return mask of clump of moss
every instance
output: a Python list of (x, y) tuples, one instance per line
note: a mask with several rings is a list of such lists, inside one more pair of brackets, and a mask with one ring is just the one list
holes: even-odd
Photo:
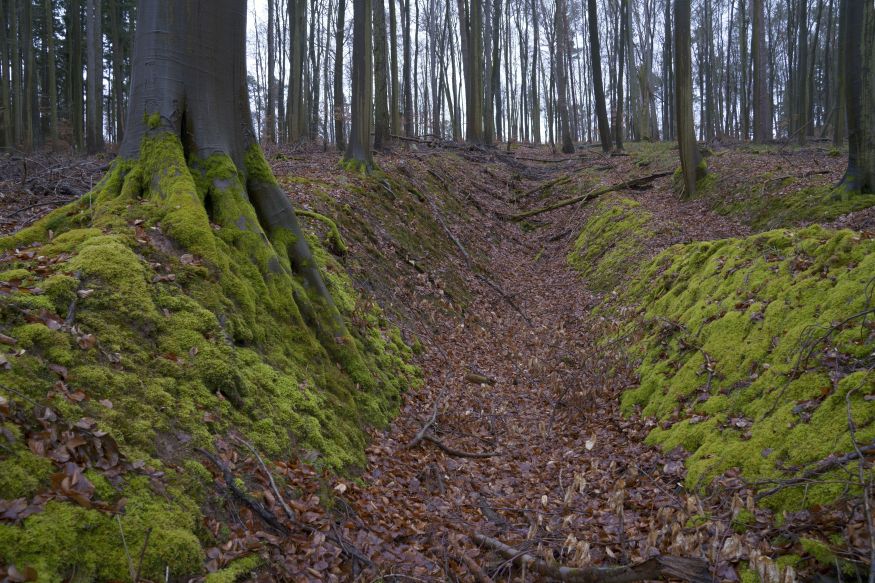
[[(681, 446), (689, 451), (687, 483), (691, 488), (730, 468), (739, 468), (750, 480), (786, 476), (785, 468), (800, 468), (836, 453), (851, 451), (846, 399), (858, 428), (857, 439), (863, 443), (875, 437), (875, 410), (863, 399), (875, 384), (875, 376), (865, 364), (875, 340), (862, 316), (867, 306), (866, 288), (875, 272), (875, 242), (850, 231), (830, 231), (817, 226), (804, 229), (772, 231), (751, 237), (680, 245), (670, 248), (647, 265), (626, 292), (625, 300), (645, 306), (642, 315), (648, 334), (633, 348), (641, 358), (639, 386), (624, 393), (621, 404), (627, 413), (636, 408), (660, 421), (647, 440), (668, 449)], [(804, 488), (789, 488), (764, 500), (767, 505), (786, 510), (830, 502), (842, 494), (842, 486), (824, 482)], [(842, 371), (836, 375), (835, 362), (842, 362)]]
[[(367, 426), (384, 424), (396, 413), (402, 391), (419, 380), (419, 372), (407, 363), (412, 353), (376, 306), (357, 293), (345, 268), (309, 234), (316, 261), (351, 333), (343, 346), (328, 346), (297, 304), (308, 295), (281, 245), (270, 246), (246, 197), (241, 172), (227, 156), (186, 160), (177, 136), (158, 132), (144, 140), (139, 160), (118, 161), (91, 194), (93, 207), (76, 203), (53, 212), (30, 228), (0, 240), (0, 249), (38, 246), (40, 255), (50, 258), (51, 272), (34, 275), (34, 261), (7, 256), (0, 272), (31, 277), (27, 284), (43, 288), (44, 295), (13, 294), (0, 297), (0, 328), (25, 351), (0, 372), (0, 394), (12, 401), (22, 398), (46, 404), (69, 422), (88, 416), (115, 439), (125, 457), (159, 466), (171, 459), (166, 498), (136, 476), (110, 482), (93, 469), (86, 472), (98, 498), (128, 499), (122, 522), (128, 547), (139, 548), (149, 527), (153, 528), (142, 576), (158, 581), (168, 565), (175, 580), (202, 572), (204, 535), (199, 511), (213, 485), (208, 472), (190, 453), (193, 447), (211, 448), (214, 438), (234, 429), (269, 457), (277, 459), (308, 452), (320, 467), (340, 471), (363, 462)], [(46, 581), (61, 581), (74, 572), (85, 579), (116, 580), (128, 578), (117, 522), (103, 513), (57, 500), (19, 526), (0, 525), (0, 559), (10, 564), (34, 566)], [(0, 497), (31, 496), (46, 489), (51, 464), (27, 451), (0, 451)], [(274, 180), (259, 150), (247, 154), (246, 170), (260, 180)], [(85, 396), (71, 401), (52, 389), (61, 375), (67, 391)], [(338, 360), (343, 350), (355, 351), (357, 359)]]
[(580, 272), (592, 289), (602, 291), (612, 288), (627, 274), (633, 271), (644, 248), (644, 242), (652, 232), (647, 228), (653, 216), (641, 207), (639, 203), (630, 199), (609, 199), (600, 203), (595, 212), (584, 226), (574, 245), (574, 249), (568, 258), (570, 265)]

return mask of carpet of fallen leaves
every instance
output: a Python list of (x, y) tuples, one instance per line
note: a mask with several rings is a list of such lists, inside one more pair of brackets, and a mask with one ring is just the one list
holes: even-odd
[[(507, 153), (500, 150), (401, 148), (377, 158), (384, 171), (425, 178), (431, 172), (464, 206), (465, 217), (442, 221), (457, 252), (453, 263), (441, 269), (457, 271), (474, 298), (462, 310), (443, 294), (440, 269), (428, 274), (362, 257), (380, 282), (368, 285), (389, 314), (404, 314), (397, 324), (425, 346), (418, 360), (426, 379), (423, 387), (407, 394), (399, 417), (387, 430), (373, 430), (367, 465), (357, 476), (343, 478), (315, 471), (302, 460), (268, 465), (240, 438), (232, 435), (216, 442), (216, 454), (200, 452), (216, 479), (216, 491), (204, 526), (217, 536), (230, 524), (228, 542), (208, 550), (207, 570), (214, 571), (243, 556), (258, 553), (266, 562), (253, 576), (259, 580), (370, 581), (505, 581), (538, 578), (472, 540), (479, 533), (550, 562), (579, 566), (633, 563), (661, 554), (705, 559), (717, 581), (739, 581), (738, 562), (747, 561), (767, 580), (797, 581), (793, 573), (781, 575), (773, 558), (779, 550), (770, 513), (754, 506), (752, 494), (738, 475), (726, 474), (704, 496), (685, 490), (683, 452), (661, 452), (642, 443), (654, 421), (619, 414), (617, 395), (636, 380), (623, 352), (601, 342), (618, 324), (590, 313), (603, 298), (591, 292), (565, 262), (569, 247), (591, 208), (580, 204), (538, 217), (530, 233), (505, 219), (514, 212), (557, 200), (586, 185), (575, 181), (537, 201), (519, 201), (520, 194), (566, 173), (597, 167), (604, 185), (649, 173), (625, 157), (606, 157), (589, 148), (565, 157), (530, 148)], [(666, 177), (633, 197), (673, 229), (658, 230), (646, 253), (653, 254), (673, 243), (747, 234), (746, 227), (712, 213), (700, 202), (678, 203)], [(42, 419), (36, 445), (65, 464), (53, 496), (89, 497), (77, 488), (80, 465), (115, 468), (125, 464), (106, 435), (96, 435), (89, 427)], [(275, 160), (275, 172), (334, 185), (337, 173), (335, 153), (289, 152)], [(839, 506), (789, 515), (781, 528), (788, 549), (800, 534), (838, 527), (858, 517)], [(0, 514), (21, 518), (45, 500), (5, 502)], [(745, 509), (757, 518), (742, 534), (732, 530), (731, 519)], [(296, 205), (319, 207), (304, 185), (290, 193)], [(362, 205), (347, 188), (327, 189), (341, 204)], [(868, 549), (865, 532), (859, 530), (850, 544)], [(25, 580), (26, 574), (8, 572), (9, 580)], [(75, 456), (94, 456), (81, 465)]]

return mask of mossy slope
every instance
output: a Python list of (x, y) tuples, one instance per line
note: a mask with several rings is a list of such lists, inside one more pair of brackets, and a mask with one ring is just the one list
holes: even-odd
[[(400, 393), (419, 378), (416, 370), (406, 364), (411, 353), (373, 304), (359, 298), (341, 262), (310, 239), (315, 258), (351, 334), (346, 346), (327, 347), (296, 302), (308, 293), (279, 246), (267, 244), (241, 186), (241, 176), (227, 157), (185, 160), (177, 138), (163, 134), (144, 141), (140, 161), (118, 162), (90, 196), (50, 214), (36, 225), (0, 241), (2, 280), (8, 283), (0, 294), (0, 332), (16, 341), (6, 354), (8, 369), (0, 368), (0, 396), (16, 404), (47, 404), (67, 424), (87, 417), (116, 441), (126, 460), (140, 460), (163, 475), (156, 481), (125, 474), (105, 477), (94, 468), (87, 472), (97, 501), (129, 500), (121, 524), (129, 547), (140, 548), (147, 529), (153, 527), (142, 576), (162, 580), (167, 566), (175, 580), (202, 572), (202, 545), (216, 543), (201, 527), (200, 508), (208, 496), (210, 476), (193, 453), (196, 447), (211, 449), (214, 436), (237, 431), (274, 460), (310, 452), (319, 465), (337, 470), (363, 462), (365, 426), (385, 423), (396, 411)], [(41, 580), (119, 580), (129, 578), (118, 523), (110, 516), (61, 499), (18, 524), (0, 523), (0, 562), (37, 568)], [(9, 446), (0, 445), (0, 462), (7, 477), (0, 479), (0, 498), (30, 497), (50, 489), (51, 462), (33, 455), (23, 445), (38, 425), (0, 418), (12, 438)], [(271, 177), (259, 151), (247, 156), (248, 174)]]
[[(859, 315), (871, 308), (871, 288), (875, 271), (875, 242), (854, 232), (812, 227), (800, 230), (777, 230), (750, 237), (673, 246), (648, 264), (632, 282), (623, 300), (641, 305), (647, 334), (631, 348), (641, 356), (640, 386), (623, 394), (622, 404), (627, 413), (640, 406), (644, 414), (658, 418), (659, 426), (650, 433), (649, 441), (669, 449), (680, 445), (689, 451), (687, 485), (704, 484), (722, 471), (735, 467), (752, 480), (792, 474), (804, 465), (853, 449), (848, 429), (847, 402), (857, 426), (857, 440), (865, 444), (875, 437), (875, 409), (868, 400), (875, 391), (875, 375), (871, 371), (874, 342), (871, 319)], [(789, 489), (765, 501), (776, 508), (791, 509), (834, 500), (846, 486), (828, 483), (803, 489)]]
[(568, 258), (570, 265), (580, 272), (592, 289), (599, 291), (605, 291), (613, 287), (617, 281), (626, 277), (636, 265), (635, 259), (644, 251), (644, 243), (650, 235), (651, 214), (642, 208), (639, 202), (627, 198), (607, 199), (599, 204), (596, 210), (584, 226), (574, 245), (574, 249)]

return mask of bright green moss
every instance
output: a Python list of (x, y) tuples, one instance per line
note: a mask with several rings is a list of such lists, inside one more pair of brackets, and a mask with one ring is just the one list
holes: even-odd
[[(865, 311), (865, 287), (875, 273), (875, 243), (849, 231), (833, 231), (812, 227), (801, 230), (776, 230), (744, 239), (707, 242), (672, 247), (644, 267), (624, 296), (627, 301), (646, 306), (643, 316), (649, 332), (633, 350), (642, 356), (639, 386), (624, 393), (621, 404), (627, 412), (640, 405), (643, 413), (660, 419), (660, 425), (649, 434), (648, 442), (670, 449), (680, 445), (689, 451), (687, 485), (701, 485), (728, 468), (740, 468), (748, 479), (777, 478), (783, 466), (801, 467), (852, 447), (847, 429), (846, 396), (852, 391), (850, 402), (860, 442), (875, 438), (875, 410), (862, 398), (875, 384), (875, 374), (864, 370), (850, 371), (833, 383), (828, 368), (818, 363), (828, 344), (816, 343), (809, 361), (799, 363), (801, 342), (822, 337), (833, 323), (850, 319), (841, 331), (828, 335), (829, 347), (849, 359), (865, 357), (873, 352), (873, 338), (854, 315)], [(843, 492), (840, 485), (824, 483), (803, 488), (788, 488), (764, 501), (775, 509), (793, 509), (832, 501)]]
[(76, 300), (79, 283), (77, 279), (62, 274), (58, 274), (50, 277), (43, 281), (42, 286), (46, 295), (52, 303), (56, 312), (60, 314), (65, 314), (72, 302)]
[(600, 203), (596, 211), (584, 226), (574, 245), (574, 250), (569, 256), (569, 263), (582, 274), (591, 288), (604, 291), (614, 287), (628, 273), (634, 269), (643, 250), (643, 242), (651, 235), (647, 227), (651, 219), (650, 213), (640, 208), (640, 204), (630, 199), (616, 199)]
[(755, 524), (756, 518), (753, 513), (745, 509), (741, 509), (738, 513), (732, 520), (731, 525), (734, 531), (740, 534), (745, 533), (749, 528)]
[[(243, 187), (246, 178), (273, 182), (273, 176), (257, 147), (248, 152), (243, 173), (225, 156), (185, 160), (178, 140), (167, 133), (145, 138), (139, 161), (118, 161), (91, 195), (93, 205), (71, 206), (11, 238), (0, 239), (0, 249), (41, 242), (40, 254), (60, 258), (51, 277), (32, 281), (46, 292), (41, 296), (21, 294), (0, 298), (0, 322), (26, 354), (11, 360), (12, 370), (0, 372), (3, 383), (41, 402), (59, 376), (47, 366), (57, 363), (68, 368), (67, 389), (84, 393), (87, 399), (75, 402), (57, 394), (49, 403), (63, 419), (92, 418), (115, 439), (126, 458), (160, 466), (162, 456), (171, 456), (175, 471), (167, 471), (168, 497), (154, 495), (140, 479), (128, 477), (120, 486), (93, 470), (86, 472), (98, 500), (129, 499), (122, 522), (129, 548), (140, 548), (147, 528), (153, 527), (143, 577), (162, 581), (165, 565), (171, 565), (171, 578), (184, 579), (202, 572), (199, 507), (214, 487), (211, 473), (189, 453), (193, 447), (211, 448), (215, 437), (233, 430), (243, 435), (268, 457), (281, 458), (313, 451), (322, 467), (339, 470), (364, 462), (365, 426), (385, 424), (397, 410), (401, 391), (420, 382), (420, 373), (406, 363), (412, 353), (375, 306), (359, 297), (345, 268), (308, 233), (317, 264), (352, 334), (348, 344), (360, 356), (344, 360), (323, 345), (317, 333), (305, 322), (297, 302), (308, 293), (292, 272), (285, 251), (289, 233), (272, 234), (274, 245), (268, 245)], [(56, 502), (18, 527), (0, 526), (0, 560), (34, 566), (47, 581), (60, 581), (74, 572), (85, 579), (112, 580), (128, 578), (117, 523), (105, 514)], [(7, 475), (27, 496), (40, 489), (44, 477), (27, 465), (35, 460), (0, 453)], [(76, 334), (25, 321), (28, 312), (53, 311), (63, 319), (73, 301)], [(57, 541), (57, 546), (39, 547), (40, 539)]]
[(145, 115), (145, 122), (147, 126), (151, 129), (156, 129), (160, 126), (161, 122), (161, 115), (157, 112), (153, 112), (155, 113)]
[[(12, 455), (0, 460), (0, 499), (10, 500), (20, 498), (31, 498), (47, 485), (50, 477), (53, 472), (53, 465), (46, 459), (37, 456), (22, 447), (15, 449)], [(6, 456), (0, 448), (0, 457)]]
[(205, 579), (205, 583), (233, 583), (245, 577), (262, 565), (264, 561), (257, 555), (249, 555), (233, 561), (224, 568), (214, 573), (209, 574)]
[(17, 269), (12, 269), (0, 272), (0, 281), (7, 282), (17, 281), (22, 282), (32, 279), (32, 273), (26, 269), (19, 268)]

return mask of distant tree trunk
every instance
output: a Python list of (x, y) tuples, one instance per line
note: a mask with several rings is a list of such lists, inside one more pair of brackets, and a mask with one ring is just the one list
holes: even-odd
[(843, 144), (845, 131), (847, 124), (846, 106), (847, 100), (847, 89), (846, 66), (847, 56), (846, 52), (847, 22), (848, 15), (847, 4), (844, 0), (840, 0), (839, 7), (838, 53), (836, 92), (837, 103), (836, 108), (836, 122), (834, 130), (833, 141), (834, 146), (838, 148)]
[(45, 91), (48, 93), (49, 117), (49, 131), (48, 136), (53, 141), (57, 139), (58, 133), (57, 77), (54, 31), (54, 13), (52, 0), (44, 0), (45, 36), (47, 64), (46, 62), (47, 75)]
[(24, 91), (23, 100), (24, 106), (23, 147), (26, 152), (34, 149), (34, 117), (39, 114), (35, 106), (36, 70), (34, 62), (32, 0), (25, 0), (23, 7), (23, 21), (20, 32), (22, 38), (24, 71)]
[(620, 12), (619, 19), (620, 23), (617, 32), (617, 40), (618, 52), (617, 63), (618, 71), (616, 81), (616, 104), (614, 124), (614, 138), (617, 151), (623, 151), (623, 135), (624, 131), (623, 116), (624, 93), (623, 86), (625, 51), (625, 30), (628, 24), (627, 12), (628, 10), (628, 0), (620, 0)]
[(404, 95), (404, 107), (403, 118), (405, 135), (411, 138), (414, 134), (414, 126), (412, 72), (411, 21), (410, 0), (401, 0), (403, 8), (403, 52), (404, 68), (403, 73)]
[(338, 0), (335, 37), (334, 90), (334, 116), (335, 142), (339, 151), (345, 151), (346, 145), (345, 141), (344, 120), (345, 109), (343, 87), (344, 38), (345, 26), (345, 16), (346, 0)]
[(110, 13), (110, 31), (112, 47), (112, 87), (115, 121), (115, 131), (116, 141), (120, 141), (124, 134), (126, 106), (125, 93), (124, 66), (125, 47), (121, 35), (121, 8), (119, 2), (111, 1), (109, 5)]
[(541, 144), (541, 112), (538, 85), (538, 66), (540, 58), (539, 16), (536, 4), (536, 0), (531, 0), (531, 10), (533, 29), (533, 50), (530, 87), (531, 89), (531, 101), (532, 138), (535, 144)]
[(480, 144), (484, 142), (484, 119), (483, 101), (484, 97), (483, 76), (483, 49), (481, 0), (459, 0), (460, 8), (460, 15), (463, 43), (463, 58), (466, 92), (466, 140), (471, 143)]
[(707, 173), (707, 169), (696, 144), (693, 114), (691, 42), (690, 25), (690, 0), (675, 0), (674, 31), (674, 50), (676, 59), (675, 74), (675, 91), (678, 140), (684, 187), (682, 196), (689, 199), (695, 195), (697, 181)]
[(494, 35), (492, 17), (492, 6), (493, 0), (485, 0), (481, 9), (485, 13), (483, 43), (484, 47), (483, 70), (484, 97), (483, 102), (483, 142), (487, 144), (493, 144), (495, 129), (494, 125), (493, 76), (492, 44)]
[(494, 3), (492, 17), (493, 38), (492, 47), (492, 81), (491, 86), (492, 90), (490, 99), (494, 101), (494, 105), (493, 109), (495, 122), (496, 138), (500, 141), (503, 137), (502, 117), (501, 80), (500, 51), (501, 41), (501, 10), (502, 0), (493, 0)]
[(0, 20), (4, 20), (0, 25), (0, 130), (2, 130), (2, 147), (14, 147), (13, 132), (13, 115), (10, 90), (11, 58), (9, 43), (7, 39), (7, 29), (6, 22), (11, 22), (11, 16), (8, 9), (9, 0), (0, 0)]
[(752, 55), (754, 72), (753, 91), (754, 142), (762, 144), (771, 139), (771, 118), (769, 104), (769, 91), (767, 79), (767, 55), (766, 44), (764, 0), (752, 0), (752, 17), (753, 39)]
[(675, 121), (674, 110), (675, 106), (674, 89), (673, 56), (672, 45), (673, 34), (672, 31), (671, 6), (672, 0), (664, 0), (664, 28), (663, 65), (663, 78), (662, 82), (663, 96), (663, 132), (665, 140), (673, 140), (675, 137)]
[(373, 26), (374, 86), (375, 123), (374, 128), (374, 149), (381, 150), (386, 146), (390, 136), (390, 122), (388, 104), (388, 64), (385, 5), (383, 0), (373, 0)]
[(92, 154), (100, 151), (104, 148), (103, 133), (102, 98), (103, 93), (102, 22), (101, 0), (88, 0), (86, 29), (87, 33), (87, 95), (86, 99), (87, 109), (87, 128), (86, 143), (88, 152)]
[[(791, 128), (799, 145), (805, 145), (809, 120), (807, 116), (808, 112), (808, 88), (809, 84), (808, 71), (808, 25), (807, 0), (797, 2), (798, 10), (796, 26), (797, 35), (796, 48), (798, 57), (796, 61), (793, 114), (794, 121)], [(864, 3), (869, 0), (860, 0)]]
[(563, 153), (570, 154), (575, 150), (570, 127), (568, 105), (568, 87), (566, 63), (566, 56), (568, 52), (568, 44), (567, 5), (565, 0), (556, 0), (554, 23), (557, 42), (556, 51), (557, 100), (558, 118), (560, 129)]
[(299, 142), (307, 136), (307, 111), (305, 100), (304, 78), (305, 73), (306, 37), (306, 0), (288, 0), (288, 13), (290, 33), (290, 85), (288, 99), (288, 110), (287, 123), (289, 127), (289, 141), (294, 143)]
[(740, 98), (741, 104), (741, 139), (747, 141), (750, 137), (750, 106), (748, 100), (748, 88), (749, 84), (748, 79), (748, 25), (747, 4), (746, 0), (740, 0), (739, 7), (740, 58), (741, 78)]
[(351, 99), (351, 128), (350, 137), (345, 156), (345, 162), (368, 173), (373, 167), (370, 138), (372, 103), (372, 10), (371, 0), (353, 0), (354, 15), (353, 20), (352, 90)]
[(268, 76), (267, 99), (267, 110), (265, 116), (265, 127), (266, 131), (264, 137), (268, 143), (276, 143), (276, 81), (275, 77), (277, 48), (275, 26), (275, 0), (267, 0), (268, 7), (267, 50), (267, 62)]
[(80, 151), (84, 149), (84, 130), (83, 125), (84, 115), (82, 65), (81, 7), (80, 0), (69, 0), (68, 11), (70, 16), (69, 37), (69, 69), (68, 74), (70, 86), (70, 113), (72, 129), (73, 145), (75, 150)]
[(390, 67), (391, 75), (391, 93), (390, 110), (391, 132), (394, 135), (400, 135), (401, 131), (400, 96), (399, 69), (397, 43), (397, 27), (396, 0), (388, 0), (389, 4), (390, 32), (390, 51), (391, 63)]
[(844, 42), (845, 66), (847, 81), (846, 88), (849, 154), (847, 170), (839, 186), (840, 191), (844, 196), (865, 193), (875, 193), (875, 7), (870, 0), (842, 0), (842, 9), (845, 14)]

